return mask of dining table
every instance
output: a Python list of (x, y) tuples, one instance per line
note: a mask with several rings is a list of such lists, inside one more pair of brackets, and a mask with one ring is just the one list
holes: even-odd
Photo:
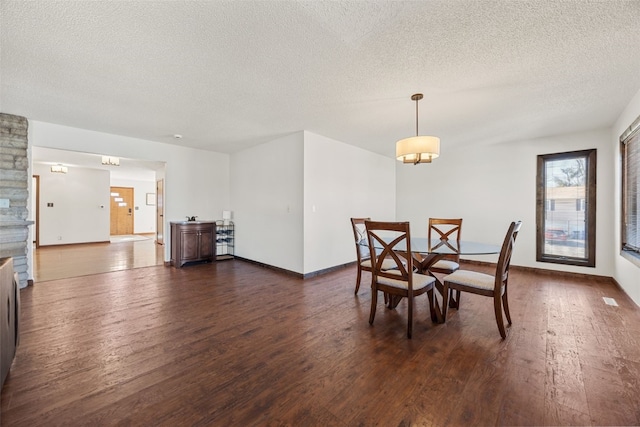
[[(413, 237), (411, 240), (411, 249), (414, 267), (419, 273), (430, 275), (435, 279), (435, 287), (442, 296), (444, 291), (443, 283), (430, 269), (436, 262), (448, 255), (472, 256), (479, 255), (491, 255), (500, 253), (501, 246), (496, 244), (484, 243), (479, 242), (462, 240), (432, 239), (421, 237)], [(440, 323), (444, 322), (441, 308), (436, 298), (434, 304), (437, 321)], [(390, 298), (388, 302), (388, 308), (395, 308), (402, 298)], [(457, 308), (459, 302), (450, 295), (449, 302), (449, 307), (453, 307)], [(406, 251), (406, 246), (401, 241), (395, 248), (400, 251)], [(390, 243), (394, 238), (391, 237), (383, 239)], [(359, 243), (368, 246), (366, 239)], [(374, 243), (374, 249), (383, 249), (380, 247), (375, 247)]]

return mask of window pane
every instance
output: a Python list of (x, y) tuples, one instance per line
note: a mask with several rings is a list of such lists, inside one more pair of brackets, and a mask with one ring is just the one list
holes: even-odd
[(585, 183), (586, 157), (561, 160), (550, 160), (545, 162), (545, 171), (546, 181), (545, 198), (556, 208), (546, 212), (545, 225), (545, 244), (544, 253), (552, 255), (557, 255), (578, 258), (585, 258), (586, 251), (585, 230), (585, 215), (583, 210), (576, 210), (576, 206), (580, 204), (580, 200), (586, 199)]
[(640, 201), (640, 134), (635, 134), (637, 135), (624, 142), (623, 151), (624, 149), (623, 158), (624, 165), (623, 186), (624, 192), (623, 199), (623, 249), (635, 251), (640, 251), (640, 238), (639, 223)]
[(551, 154), (538, 156), (537, 203), (537, 261), (589, 266), (595, 266), (595, 208), (596, 192), (595, 181), (596, 149), (575, 152)]

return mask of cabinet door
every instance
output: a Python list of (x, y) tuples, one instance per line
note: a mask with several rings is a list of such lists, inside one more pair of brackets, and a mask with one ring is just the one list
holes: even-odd
[(181, 258), (180, 262), (187, 262), (194, 261), (199, 259), (199, 244), (198, 237), (199, 231), (195, 230), (181, 230), (180, 234), (181, 234), (180, 240), (181, 250)]
[(212, 258), (214, 255), (214, 238), (215, 240), (214, 232), (212, 228), (200, 230), (199, 242), (200, 258), (204, 259), (207, 258)]

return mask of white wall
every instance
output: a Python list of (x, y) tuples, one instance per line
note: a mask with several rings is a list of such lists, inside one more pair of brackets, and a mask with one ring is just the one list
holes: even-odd
[(174, 145), (69, 127), (36, 121), (29, 121), (29, 145), (34, 146), (45, 147), (99, 154), (110, 155), (127, 158), (165, 162), (165, 261), (170, 260), (170, 245), (169, 220), (183, 220), (188, 215), (196, 215), (201, 219), (216, 219), (229, 204), (229, 155), (202, 150), (186, 148)]
[(395, 216), (395, 169), (394, 160), (306, 131), (293, 134), (232, 155), (231, 160), (231, 187), (233, 216), (236, 227), (236, 255), (301, 274), (307, 274), (354, 261), (356, 257), (350, 223), (351, 216), (369, 216), (383, 220), (393, 220)]
[(302, 274), (304, 269), (303, 260), (303, 132), (298, 132), (261, 145), (235, 153), (231, 157), (231, 208), (235, 225), (235, 254), (241, 257)]
[[(474, 145), (447, 149), (446, 140), (442, 142), (443, 149), (440, 157), (431, 164), (411, 165), (397, 164), (397, 220), (411, 220), (413, 235), (426, 237), (428, 217), (460, 217), (464, 219), (462, 238), (466, 240), (501, 244), (511, 220), (523, 220), (523, 225), (516, 244), (512, 261), (513, 265), (574, 272), (594, 275), (611, 276), (613, 272), (613, 250), (614, 240), (611, 225), (614, 221), (613, 206), (618, 193), (614, 194), (612, 170), (613, 154), (610, 142), (610, 130), (602, 130), (492, 145), (479, 142)], [(596, 268), (591, 268), (536, 262), (536, 178), (537, 155), (580, 150), (597, 148), (597, 191)], [(498, 256), (465, 257), (494, 263)]]
[[(33, 164), (32, 173), (40, 176), (39, 225), (39, 242), (40, 246), (93, 242), (102, 242), (109, 241), (110, 221), (109, 172), (100, 170), (74, 167), (69, 167), (66, 174), (50, 172), (50, 166), (41, 164)], [(48, 207), (47, 203), (52, 203), (53, 207)]]
[(379, 220), (395, 220), (395, 160), (309, 132), (304, 132), (304, 272), (308, 273), (351, 262), (356, 258), (350, 221), (350, 217), (369, 217)]
[(614, 171), (615, 184), (612, 192), (616, 195), (613, 207), (613, 218), (611, 230), (614, 241), (612, 250), (614, 258), (614, 264), (613, 277), (633, 300), (640, 306), (640, 267), (620, 255), (621, 241), (620, 231), (621, 229), (621, 201), (619, 196), (621, 193), (621, 156), (619, 139), (626, 128), (630, 126), (635, 119), (640, 115), (640, 90), (633, 98), (618, 119), (612, 129), (611, 139), (610, 143), (612, 150), (615, 154), (611, 160), (610, 166)]
[(119, 179), (111, 178), (110, 183), (111, 187), (126, 187), (134, 189), (134, 234), (145, 233), (154, 233), (156, 229), (156, 205), (146, 205), (146, 193), (152, 193), (155, 201), (156, 181), (145, 181), (126, 179)]

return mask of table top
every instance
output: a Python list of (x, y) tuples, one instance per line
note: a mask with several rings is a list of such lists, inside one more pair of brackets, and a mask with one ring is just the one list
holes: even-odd
[(461, 240), (459, 242), (454, 240), (443, 241), (439, 239), (432, 239), (430, 243), (427, 238), (412, 238), (411, 245), (414, 252), (428, 253), (447, 254), (472, 255), (495, 254), (499, 253), (501, 249), (500, 245)]
[[(500, 245), (483, 243), (461, 240), (462, 241), (451, 240), (445, 241), (438, 239), (432, 239), (430, 243), (427, 238), (415, 237), (411, 239), (412, 252), (427, 254), (436, 254), (445, 255), (449, 254), (466, 255), (480, 255), (497, 254), (501, 249)], [(396, 247), (400, 250), (405, 249), (403, 242)], [(367, 245), (367, 241), (363, 240), (360, 244)], [(388, 241), (394, 240), (391, 237)]]

